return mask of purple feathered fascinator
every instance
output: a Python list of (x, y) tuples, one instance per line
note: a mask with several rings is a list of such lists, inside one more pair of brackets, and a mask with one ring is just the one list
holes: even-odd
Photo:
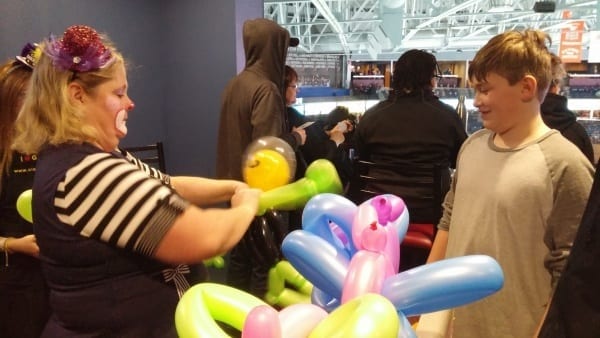
[(102, 42), (99, 34), (92, 27), (81, 25), (75, 25), (68, 28), (64, 33), (62, 39), (56, 39), (52, 34), (46, 43), (45, 52), (52, 60), (54, 66), (60, 69), (81, 72), (85, 72), (99, 69), (109, 64), (113, 59), (110, 49), (106, 48)]

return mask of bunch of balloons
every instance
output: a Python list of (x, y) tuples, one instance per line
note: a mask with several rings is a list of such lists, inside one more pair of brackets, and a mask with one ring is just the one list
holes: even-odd
[[(309, 201), (304, 209), (303, 220), (303, 229), (292, 232), (285, 239), (282, 245), (283, 254), (302, 275), (314, 285), (312, 297), (313, 303), (331, 312), (367, 294), (380, 294), (392, 304), (400, 323), (398, 337), (416, 337), (406, 317), (437, 311), (466, 304), (492, 294), (501, 288), (504, 280), (502, 270), (496, 261), (489, 256), (477, 255), (453, 258), (417, 267), (401, 273), (396, 273), (399, 265), (399, 244), (404, 237), (408, 226), (408, 211), (400, 198), (389, 194), (374, 197), (358, 206), (341, 196), (332, 194), (320, 194)], [(338, 324), (341, 328), (349, 323), (343, 318)], [(336, 224), (335, 232), (331, 226), (332, 222)]]
[[(311, 197), (323, 192), (338, 193), (342, 192), (342, 185), (334, 165), (326, 160), (319, 160), (312, 163), (307, 169), (304, 177), (292, 183), (287, 183), (293, 179), (296, 165), (294, 152), (286, 142), (276, 137), (262, 137), (250, 144), (244, 155), (242, 170), (246, 182), (252, 187), (263, 190), (259, 198), (259, 209), (248, 230), (238, 244), (249, 248), (250, 260), (254, 264), (266, 267), (271, 267), (282, 259), (281, 244), (288, 228), (287, 217), (281, 212), (302, 208)], [(277, 296), (288, 289), (281, 289), (277, 287), (278, 283), (270, 283), (274, 292), (270, 293), (272, 301), (280, 301), (287, 303), (284, 298)], [(290, 296), (294, 293), (285, 293)], [(304, 298), (301, 294), (297, 297)]]
[(230, 337), (217, 322), (224, 323), (240, 331), (243, 338), (299, 338), (312, 337), (316, 338), (372, 336), (376, 332), (378, 336), (387, 337), (395, 336), (398, 331), (399, 319), (392, 304), (382, 296), (377, 294), (368, 294), (355, 299), (340, 307), (331, 313), (316, 305), (308, 303), (300, 303), (287, 306), (279, 312), (258, 298), (243, 291), (224, 285), (209, 283), (200, 283), (187, 290), (177, 305), (175, 316), (175, 322), (178, 335), (183, 338), (194, 337), (226, 338)]
[[(305, 206), (303, 217), (303, 230), (294, 231), (284, 239), (282, 249), (285, 256), (298, 272), (312, 284), (312, 304), (293, 304), (279, 312), (265, 304), (260, 300), (241, 291), (222, 286), (218, 289), (213, 286), (197, 285), (184, 294), (177, 308), (176, 319), (178, 333), (183, 337), (227, 337), (214, 320), (229, 324), (242, 332), (242, 337), (280, 338), (285, 337), (356, 337), (360, 336), (417, 337), (406, 317), (463, 305), (490, 295), (502, 288), (504, 280), (502, 270), (496, 261), (489, 256), (477, 255), (453, 258), (422, 266), (397, 274), (399, 263), (399, 246), (408, 228), (408, 211), (400, 198), (392, 195), (380, 195), (357, 206), (339, 195), (325, 193), (313, 197)], [(205, 304), (208, 298), (212, 304)]]

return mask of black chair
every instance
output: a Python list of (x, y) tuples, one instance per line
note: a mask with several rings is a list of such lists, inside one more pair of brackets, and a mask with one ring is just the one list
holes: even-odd
[[(448, 165), (391, 164), (377, 163), (361, 160), (357, 160), (354, 164), (354, 173), (349, 185), (346, 196), (355, 203), (359, 204), (372, 197), (385, 193), (393, 194), (403, 199), (408, 208), (410, 216), (409, 228), (402, 244), (402, 248), (412, 248), (420, 252), (421, 260), (428, 255), (434, 240), (438, 223), (442, 214), (442, 203), (450, 185), (450, 171)], [(401, 262), (401, 271), (420, 264), (406, 262), (409, 266)]]
[(165, 155), (164, 157), (163, 143), (159, 141), (155, 143), (143, 146), (138, 146), (126, 147), (122, 148), (143, 162), (151, 166), (157, 167), (161, 172), (166, 173)]

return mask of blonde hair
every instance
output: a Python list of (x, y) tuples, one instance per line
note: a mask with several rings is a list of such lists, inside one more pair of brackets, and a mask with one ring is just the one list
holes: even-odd
[[(85, 72), (76, 72), (55, 67), (51, 58), (44, 52), (32, 75), (25, 100), (17, 118), (16, 127), (17, 135), (13, 145), (16, 150), (26, 154), (38, 153), (42, 147), (48, 144), (55, 145), (66, 143), (74, 143), (95, 142), (99, 133), (96, 129), (85, 122), (83, 112), (78, 110), (70, 100), (68, 88), (70, 83), (76, 82), (82, 86), (86, 93), (92, 93), (96, 87), (112, 78), (119, 66), (126, 66), (123, 57), (112, 45), (106, 37), (102, 37), (103, 43), (112, 52), (112, 59), (107, 65), (99, 69)], [(45, 50), (45, 43), (40, 47)]]
[(552, 79), (551, 62), (551, 55), (548, 49), (551, 39), (545, 32), (534, 30), (526, 30), (524, 31), (508, 31), (495, 36), (483, 47), (477, 53), (469, 66), (468, 77), (472, 80), (484, 81), (489, 74), (493, 72), (507, 79), (512, 86), (528, 74), (536, 79), (538, 87), (538, 99), (543, 100)]

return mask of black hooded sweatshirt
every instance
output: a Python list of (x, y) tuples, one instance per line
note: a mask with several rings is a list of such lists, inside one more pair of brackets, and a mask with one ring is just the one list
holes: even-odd
[(560, 131), (562, 135), (578, 147), (591, 163), (594, 163), (594, 153), (590, 138), (583, 126), (576, 121), (576, 115), (567, 108), (567, 98), (563, 96), (551, 93), (548, 93), (541, 106), (541, 112), (542, 118), (546, 125), (551, 128)]
[(275, 136), (284, 139), (295, 151), (298, 147), (301, 139), (297, 133), (288, 133), (285, 116), (285, 104), (283, 96), (284, 86), (284, 70), (290, 38), (289, 32), (272, 20), (260, 18), (245, 21), (243, 27), (243, 40), (246, 60), (245, 69), (228, 83), (223, 92), (218, 135), (216, 172), (218, 178), (242, 180), (242, 158), (247, 147), (258, 138), (265, 136)]

